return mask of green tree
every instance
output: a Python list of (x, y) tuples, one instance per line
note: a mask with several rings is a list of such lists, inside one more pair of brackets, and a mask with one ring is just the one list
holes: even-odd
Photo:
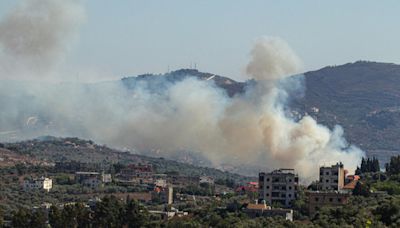
[(13, 213), (12, 218), (12, 227), (19, 228), (30, 228), (30, 222), (32, 215), (30, 211), (24, 208), (20, 208), (19, 210)]
[(120, 202), (113, 196), (109, 197), (105, 197), (102, 201), (97, 203), (95, 207), (94, 212), (93, 225), (100, 228), (107, 227), (119, 227), (121, 226), (122, 218), (123, 208)]
[(75, 204), (76, 217), (77, 223), (79, 228), (83, 228), (90, 227), (92, 222), (91, 217), (91, 211), (87, 208), (81, 203), (76, 203), (78, 204)]
[(42, 210), (40, 209), (33, 212), (30, 222), (30, 227), (41, 228), (45, 228), (46, 226), (46, 222), (47, 220), (45, 212)]
[(130, 228), (137, 227), (142, 227), (146, 225), (149, 218), (149, 215), (146, 209), (136, 201), (134, 200), (130, 200), (126, 205), (123, 217), (124, 225), (126, 225)]
[(385, 169), (386, 167), (386, 172), (390, 175), (395, 175), (400, 173), (400, 155), (398, 156), (392, 156), (389, 163), (386, 164)]
[(396, 222), (400, 221), (400, 208), (399, 203), (400, 203), (397, 199), (397, 201), (391, 200), (392, 201), (388, 202), (382, 204), (375, 209), (374, 214), (376, 214), (378, 216), (379, 220), (383, 222), (385, 225), (389, 226), (393, 224), (394, 223), (398, 223)]
[(52, 205), (49, 210), (48, 219), (50, 224), (52, 228), (61, 228), (63, 223), (62, 222), (62, 217), (61, 212), (58, 208), (57, 206)]
[(4, 219), (4, 213), (2, 208), (0, 208), (0, 227), (3, 227)]
[(61, 216), (62, 227), (73, 227), (71, 228), (77, 227), (78, 223), (77, 222), (77, 213), (73, 204), (69, 205), (65, 205), (62, 211)]
[(353, 191), (353, 195), (356, 195), (368, 197), (370, 194), (370, 190), (368, 185), (363, 183), (364, 182), (358, 181)]

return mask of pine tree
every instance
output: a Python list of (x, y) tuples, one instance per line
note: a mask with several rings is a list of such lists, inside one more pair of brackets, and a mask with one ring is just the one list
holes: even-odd
[(366, 161), (363, 156), (361, 163), (361, 168), (360, 166), (361, 173), (365, 173), (366, 171)]

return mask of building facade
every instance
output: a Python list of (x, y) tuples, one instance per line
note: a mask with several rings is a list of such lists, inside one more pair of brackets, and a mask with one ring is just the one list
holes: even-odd
[(52, 179), (43, 177), (41, 177), (41, 178), (25, 180), (23, 183), (23, 186), (24, 190), (42, 189), (48, 192), (49, 192), (52, 187)]
[(76, 172), (75, 175), (75, 181), (87, 187), (93, 188), (95, 189), (96, 188), (103, 187), (104, 183), (109, 183), (112, 181), (111, 174), (108, 174), (96, 172)]
[(344, 187), (345, 183), (345, 170), (342, 163), (341, 162), (334, 165), (333, 165), (329, 167), (320, 167), (320, 175), (319, 186), (319, 190), (327, 191), (332, 190), (336, 190), (336, 191), (340, 190)]
[(281, 204), (283, 206), (288, 207), (292, 206), (292, 203), (297, 197), (298, 184), (299, 180), (297, 174), (295, 174), (294, 169), (280, 169), (274, 171), (270, 173), (265, 173), (263, 172), (259, 173), (259, 201), (261, 202), (264, 200), (270, 205), (277, 203)]

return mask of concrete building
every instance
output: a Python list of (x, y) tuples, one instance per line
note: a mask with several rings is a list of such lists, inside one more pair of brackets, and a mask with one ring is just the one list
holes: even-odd
[(345, 170), (342, 163), (341, 162), (334, 165), (333, 165), (329, 167), (320, 167), (320, 177), (318, 189), (327, 191), (330, 190), (336, 190), (336, 191), (340, 190), (344, 187), (345, 183)]
[(24, 190), (42, 189), (46, 190), (48, 193), (52, 187), (52, 179), (43, 177), (40, 178), (24, 180), (23, 185)]
[(93, 188), (97, 188), (102, 187), (104, 183), (108, 183), (111, 182), (111, 174), (107, 174), (96, 172), (76, 172), (75, 175), (75, 180), (76, 182), (88, 187)]
[(152, 179), (154, 172), (153, 167), (149, 164), (130, 164), (124, 169), (122, 169), (120, 175), (122, 178), (127, 180), (136, 178), (145, 179)]
[(288, 207), (292, 206), (292, 202), (297, 198), (298, 182), (299, 182), (297, 174), (295, 174), (294, 169), (280, 169), (274, 171), (270, 173), (265, 173), (263, 172), (259, 173), (259, 201), (265, 200), (270, 206), (275, 203), (279, 203), (283, 206)]
[(347, 204), (350, 196), (350, 194), (348, 193), (333, 191), (321, 191), (323, 192), (315, 191), (309, 191), (311, 192), (307, 192), (309, 213), (311, 216), (315, 214), (320, 208), (324, 207), (328, 207), (341, 206)]

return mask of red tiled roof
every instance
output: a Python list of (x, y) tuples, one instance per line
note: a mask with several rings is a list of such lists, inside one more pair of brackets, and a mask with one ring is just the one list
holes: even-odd
[(358, 181), (359, 180), (354, 180), (344, 186), (343, 189), (353, 190), (355, 188), (356, 184)]
[(247, 209), (256, 210), (266, 210), (269, 208), (264, 204), (248, 204), (247, 207)]

